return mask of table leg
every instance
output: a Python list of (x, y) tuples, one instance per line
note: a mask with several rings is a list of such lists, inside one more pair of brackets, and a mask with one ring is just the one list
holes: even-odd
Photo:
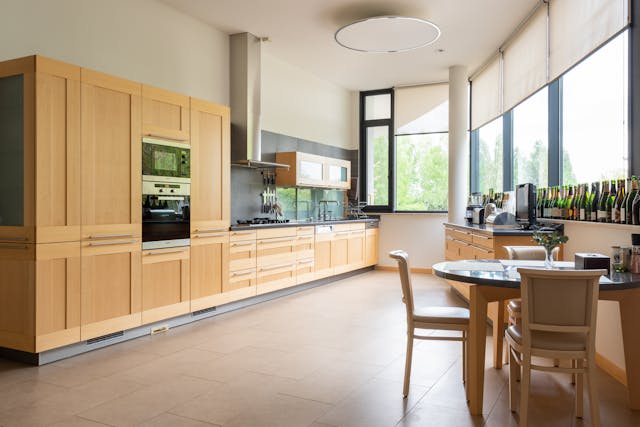
[(482, 415), (485, 359), (486, 331), (487, 300), (481, 292), (478, 285), (470, 285), (470, 319), (468, 343), (469, 346), (467, 359), (468, 367), (468, 381), (467, 386), (469, 390), (468, 394), (470, 410), (471, 415)]
[(503, 362), (503, 350), (504, 330), (505, 316), (504, 318), (505, 306), (505, 300), (496, 301), (497, 307), (497, 312), (493, 322), (493, 365), (495, 369), (501, 369)]
[(640, 410), (640, 334), (638, 334), (638, 325), (640, 325), (640, 292), (632, 291), (626, 291), (630, 293), (624, 296), (620, 301), (620, 309), (624, 351), (625, 355), (626, 374), (630, 408), (634, 410)]

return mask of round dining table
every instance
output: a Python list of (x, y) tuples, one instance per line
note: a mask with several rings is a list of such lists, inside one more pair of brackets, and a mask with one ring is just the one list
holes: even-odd
[[(468, 284), (470, 319), (468, 342), (467, 373), (467, 395), (471, 415), (481, 415), (483, 411), (483, 401), (487, 309), (488, 303), (496, 301), (502, 308), (507, 300), (520, 297), (520, 278), (518, 267), (535, 268), (545, 268), (543, 261), (505, 260), (464, 260), (441, 262), (432, 266), (433, 275), (452, 281)], [(613, 272), (605, 276), (601, 276), (599, 299), (619, 302), (626, 374), (630, 409), (640, 410), (640, 334), (636, 331), (640, 324), (640, 274)], [(561, 270), (574, 269), (574, 263), (556, 261), (551, 268)]]

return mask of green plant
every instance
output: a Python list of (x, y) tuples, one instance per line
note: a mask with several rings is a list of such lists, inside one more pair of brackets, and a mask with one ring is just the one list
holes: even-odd
[(568, 240), (568, 236), (560, 234), (559, 232), (555, 231), (551, 233), (545, 232), (533, 231), (533, 240), (541, 246), (545, 247), (549, 251), (558, 246), (567, 242)]

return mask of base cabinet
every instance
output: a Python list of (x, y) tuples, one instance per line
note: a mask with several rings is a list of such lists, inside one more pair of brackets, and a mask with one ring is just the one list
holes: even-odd
[(379, 238), (379, 228), (367, 228), (366, 231), (366, 238), (365, 243), (366, 247), (365, 260), (365, 265), (370, 266), (378, 264), (378, 260)]
[(190, 309), (190, 252), (189, 247), (142, 251), (142, 323), (149, 323), (188, 313)]
[(141, 286), (142, 278), (141, 242), (136, 239), (127, 240), (113, 239), (106, 240), (82, 242), (81, 274), (81, 341), (135, 327), (142, 324)]
[(297, 254), (296, 250), (297, 240), (297, 229), (293, 227), (284, 227), (286, 228), (266, 229), (257, 230), (257, 294), (262, 294), (296, 285)]
[(192, 312), (216, 306), (221, 301), (219, 297), (229, 280), (229, 232), (222, 233), (212, 233), (208, 235), (192, 238), (191, 253), (191, 290), (190, 295), (191, 303), (190, 308)]

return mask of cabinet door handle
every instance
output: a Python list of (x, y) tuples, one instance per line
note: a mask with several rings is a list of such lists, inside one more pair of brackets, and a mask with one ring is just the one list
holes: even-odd
[(242, 276), (250, 274), (255, 273), (255, 269), (247, 269), (249, 270), (236, 271), (231, 273), (231, 276), (235, 276), (234, 277), (238, 276)]
[(225, 228), (210, 228), (208, 229), (197, 229), (193, 232), (198, 233), (203, 233), (222, 232), (227, 231), (227, 229)]
[(313, 239), (314, 236), (312, 235), (308, 236), (298, 236), (297, 239), (300, 240), (309, 240)]
[(134, 234), (130, 233), (128, 234), (115, 234), (95, 235), (91, 235), (87, 238), (92, 239), (101, 239), (120, 238), (135, 237)]
[(118, 245), (129, 244), (138, 242), (138, 240), (128, 240), (126, 241), (115, 241), (95, 242), (90, 242), (89, 241), (88, 246), (101, 246)]
[(207, 234), (203, 235), (197, 234), (193, 236), (196, 238), (205, 238), (220, 237), (224, 237), (228, 234), (226, 233), (211, 233), (213, 234)]
[(147, 252), (145, 255), (149, 256), (154, 255), (160, 255), (176, 253), (182, 253), (190, 251), (187, 249), (177, 249), (175, 250), (153, 251)]
[(280, 265), (275, 265), (271, 266), (263, 267), (260, 268), (260, 271), (268, 271), (286, 267), (294, 267), (295, 264), (278, 264)]
[(364, 235), (364, 231), (353, 231), (349, 233), (352, 235)]
[(230, 233), (232, 234), (230, 235), (244, 235), (253, 234), (256, 232), (254, 231), (234, 231)]
[(251, 241), (246, 241), (248, 242), (237, 242), (231, 243), (231, 245), (232, 247), (243, 246), (253, 245), (255, 243)]
[(471, 246), (475, 249), (479, 250), (486, 253), (491, 253), (494, 251), (490, 250), (477, 246), (473, 245), (469, 245)]
[(295, 239), (292, 237), (285, 237), (283, 238), (277, 238), (260, 240), (256, 243), (263, 244), (274, 243), (278, 242), (287, 241), (292, 241)]
[(28, 238), (22, 237), (0, 237), (0, 241), (12, 241), (27, 242), (28, 240)]
[(2, 244), (1, 246), (0, 244), (0, 249), (17, 250), (27, 250), (28, 248), (28, 246), (24, 245), (16, 245)]
[(305, 260), (300, 260), (299, 259), (298, 264), (307, 264), (312, 263), (315, 261), (312, 259), (309, 259)]
[(176, 138), (172, 136), (168, 136), (156, 133), (147, 133), (146, 136), (164, 139), (182, 142), (188, 141), (188, 139), (182, 138)]
[(489, 240), (493, 238), (491, 237), (478, 234), (474, 234), (473, 237), (476, 237), (481, 238), (487, 240)]

